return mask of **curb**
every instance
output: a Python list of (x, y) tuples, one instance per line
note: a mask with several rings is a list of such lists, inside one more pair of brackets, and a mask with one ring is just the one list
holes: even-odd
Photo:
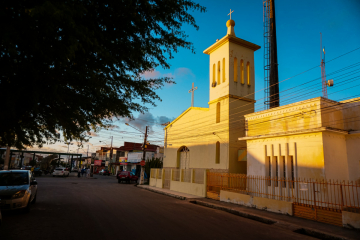
[(290, 224), (286, 222), (281, 221), (277, 221), (260, 215), (248, 213), (233, 209), (232, 208), (206, 202), (199, 200), (191, 200), (188, 202), (195, 204), (223, 211), (242, 217), (250, 219), (261, 222), (267, 224), (272, 224), (278, 227), (290, 230), (297, 233), (322, 239), (331, 240), (346, 240), (347, 238), (333, 234), (328, 233), (320, 231), (310, 228), (305, 228), (301, 226), (294, 224)]
[(173, 194), (164, 192), (163, 191), (159, 191), (154, 189), (151, 189), (147, 187), (145, 187), (142, 185), (137, 185), (135, 186), (152, 192), (153, 192), (168, 196), (182, 200), (186, 200), (187, 198), (185, 197)]

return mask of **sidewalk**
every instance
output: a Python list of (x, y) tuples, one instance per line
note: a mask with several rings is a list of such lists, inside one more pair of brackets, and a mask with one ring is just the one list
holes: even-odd
[(302, 234), (322, 239), (360, 239), (360, 231), (348, 229), (341, 227), (305, 219), (271, 212), (266, 211), (225, 202), (222, 202), (210, 199), (164, 189), (157, 188), (146, 185), (138, 185), (137, 187), (183, 200), (187, 200), (191, 203), (219, 210), (228, 212), (232, 214), (247, 218), (267, 224), (272, 224), (272, 225)]
[(163, 189), (149, 186), (150, 185), (137, 185), (137, 187), (148, 190), (154, 192), (169, 196), (179, 199), (184, 200), (189, 199), (204, 199), (204, 198), (194, 195), (192, 195), (184, 193), (173, 191), (167, 189)]

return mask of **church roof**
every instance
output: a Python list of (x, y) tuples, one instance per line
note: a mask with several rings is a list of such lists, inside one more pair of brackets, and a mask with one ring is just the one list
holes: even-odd
[(176, 122), (177, 121), (188, 112), (193, 109), (194, 110), (208, 111), (210, 109), (208, 108), (194, 107), (190, 107), (186, 110), (180, 115), (169, 124), (163, 129), (166, 129)]
[(237, 44), (245, 47), (255, 51), (261, 48), (260, 46), (242, 39), (235, 36), (231, 35), (228, 34), (212, 45), (205, 50), (204, 49), (203, 53), (208, 54), (210, 54), (221, 46), (228, 42), (236, 43)]

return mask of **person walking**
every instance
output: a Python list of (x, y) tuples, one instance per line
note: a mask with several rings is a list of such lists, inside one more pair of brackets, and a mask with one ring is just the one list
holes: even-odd
[(90, 177), (90, 169), (89, 168), (85, 171), (87, 172), (86, 176), (89, 177)]
[(80, 177), (81, 169), (79, 167), (78, 172), (78, 177)]
[(81, 170), (81, 175), (83, 178), (85, 171), (85, 169), (83, 167)]

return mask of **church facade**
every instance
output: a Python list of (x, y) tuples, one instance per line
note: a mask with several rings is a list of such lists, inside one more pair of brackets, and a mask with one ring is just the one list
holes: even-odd
[(227, 30), (227, 34), (204, 51), (204, 53), (210, 55), (209, 74), (209, 86), (210, 90), (208, 108), (190, 107), (168, 125), (165, 128), (164, 168), (195, 169), (207, 169), (224, 172), (246, 174), (247, 169), (246, 140), (238, 140), (239, 136), (245, 136), (245, 124), (244, 115), (254, 112), (254, 91), (255, 87), (254, 70), (254, 51), (260, 49), (260, 46), (236, 37), (234, 29), (235, 23), (232, 19), (226, 22)]

